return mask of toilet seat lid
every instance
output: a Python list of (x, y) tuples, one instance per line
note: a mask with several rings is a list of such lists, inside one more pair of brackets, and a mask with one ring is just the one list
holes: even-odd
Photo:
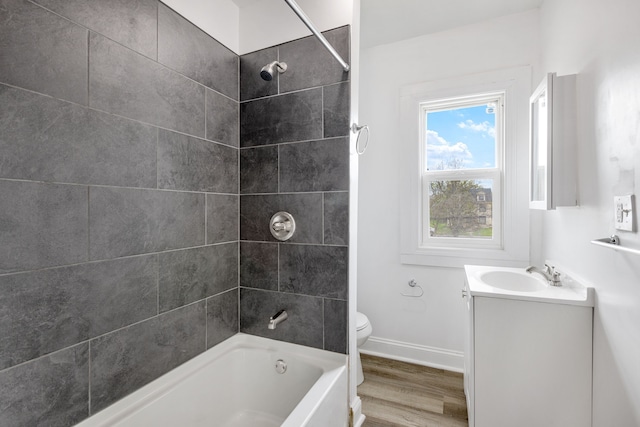
[(369, 324), (369, 320), (366, 315), (362, 314), (364, 313), (357, 312), (356, 317), (356, 326), (358, 331), (363, 329), (367, 327)]

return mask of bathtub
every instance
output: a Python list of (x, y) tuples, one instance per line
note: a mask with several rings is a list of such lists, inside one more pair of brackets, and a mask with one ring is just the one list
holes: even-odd
[[(77, 427), (117, 426), (122, 427), (168, 426), (197, 427), (201, 426), (216, 427), (276, 427), (339, 427), (348, 425), (348, 401), (346, 356), (326, 351), (244, 334), (238, 334), (180, 366), (82, 422)], [(283, 374), (276, 371), (281, 371), (285, 364), (287, 369)]]

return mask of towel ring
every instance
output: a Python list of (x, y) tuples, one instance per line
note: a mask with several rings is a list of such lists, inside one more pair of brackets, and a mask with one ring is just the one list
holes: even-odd
[[(366, 150), (368, 145), (369, 137), (369, 129), (368, 125), (362, 125), (360, 126), (355, 123), (352, 123), (351, 130), (354, 134), (357, 133), (356, 147), (356, 151), (358, 155), (362, 155)], [(366, 131), (366, 139), (364, 144), (364, 148), (360, 149), (361, 144), (360, 143), (363, 131)]]
[(420, 292), (420, 294), (419, 295), (400, 293), (402, 296), (418, 298), (423, 296), (424, 292), (423, 288), (419, 285), (417, 283), (415, 279), (411, 279), (410, 281), (409, 279), (408, 285), (413, 288), (418, 288)]

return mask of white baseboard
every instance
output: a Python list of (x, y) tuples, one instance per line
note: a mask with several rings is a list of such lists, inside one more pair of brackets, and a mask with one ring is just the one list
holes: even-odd
[(352, 403), (351, 409), (352, 417), (352, 422), (351, 427), (361, 427), (363, 424), (366, 417), (362, 412), (362, 403), (360, 397), (357, 395)]
[(382, 338), (371, 336), (364, 345), (360, 349), (361, 353), (376, 356), (392, 359), (455, 372), (463, 372), (464, 366), (464, 356), (463, 352), (420, 345)]

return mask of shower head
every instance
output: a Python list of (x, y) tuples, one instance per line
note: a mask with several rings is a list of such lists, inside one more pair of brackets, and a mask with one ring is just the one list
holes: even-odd
[(261, 78), (266, 81), (271, 81), (275, 74), (276, 69), (280, 73), (284, 73), (287, 69), (287, 64), (283, 62), (273, 61), (262, 68), (260, 74)]

